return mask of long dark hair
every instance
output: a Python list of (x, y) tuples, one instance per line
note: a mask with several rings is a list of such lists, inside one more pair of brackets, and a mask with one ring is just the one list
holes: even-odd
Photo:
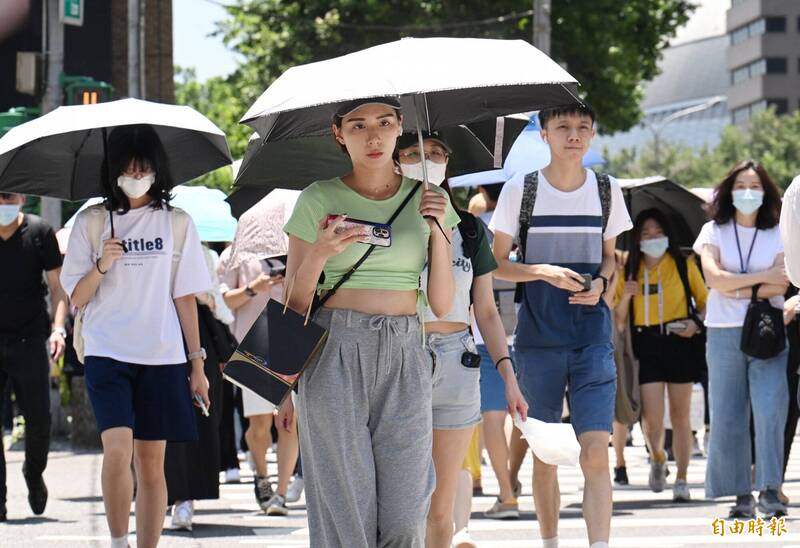
[(642, 253), (640, 249), (641, 238), (644, 224), (647, 220), (651, 219), (658, 223), (664, 234), (669, 240), (669, 244), (667, 253), (673, 257), (677, 264), (684, 259), (678, 244), (677, 238), (666, 216), (662, 211), (652, 208), (643, 211), (638, 214), (635, 220), (632, 235), (632, 246), (630, 250), (629, 257), (626, 267), (626, 279), (636, 279), (642, 259)]
[(130, 201), (117, 184), (117, 178), (133, 164), (136, 169), (151, 168), (155, 173), (155, 180), (147, 193), (153, 200), (150, 205), (153, 209), (170, 208), (169, 203), (171, 198), (170, 189), (174, 186), (168, 159), (158, 135), (149, 124), (120, 126), (111, 131), (108, 137), (108, 165), (103, 161), (101, 177), (109, 194), (112, 210), (122, 214), (127, 213), (130, 209)]
[(741, 172), (751, 169), (756, 172), (764, 190), (764, 200), (758, 211), (756, 222), (756, 227), (760, 229), (769, 229), (774, 227), (779, 223), (781, 206), (780, 192), (764, 168), (754, 160), (750, 159), (741, 162), (732, 167), (715, 190), (714, 197), (709, 209), (709, 216), (718, 224), (725, 224), (734, 219), (736, 211), (733, 205), (732, 193), (736, 179)]

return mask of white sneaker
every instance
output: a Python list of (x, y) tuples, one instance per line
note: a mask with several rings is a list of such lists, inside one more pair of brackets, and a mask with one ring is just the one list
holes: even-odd
[(228, 484), (231, 483), (240, 483), (241, 479), (240, 472), (240, 468), (230, 468), (225, 471), (224, 483)]
[(304, 489), (304, 481), (302, 477), (294, 475), (292, 480), (287, 490), (286, 498), (286, 502), (294, 503), (299, 500)]
[(193, 507), (193, 501), (189, 500), (190, 501), (178, 501), (173, 505), (171, 529), (180, 530), (192, 531)]
[(452, 544), (453, 548), (477, 548), (476, 542), (471, 539), (469, 532), (465, 529), (462, 529), (453, 535)]
[(689, 487), (686, 480), (677, 479), (673, 486), (673, 501), (678, 502), (689, 502), (691, 498)]

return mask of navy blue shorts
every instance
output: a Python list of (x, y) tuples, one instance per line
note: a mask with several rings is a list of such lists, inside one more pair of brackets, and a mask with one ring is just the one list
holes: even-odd
[[(496, 367), (485, 345), (477, 345), (478, 352), (481, 357), (480, 372), (481, 410), (482, 413), (493, 411), (508, 411), (507, 402), (505, 396), (505, 384)], [(508, 355), (511, 355), (510, 348)]]
[(529, 405), (528, 416), (549, 423), (561, 422), (565, 389), (569, 386), (571, 424), (577, 436), (588, 431), (611, 431), (615, 404), (616, 388), (616, 368), (613, 355), (613, 345), (609, 343), (595, 344), (572, 350), (554, 350), (539, 348), (515, 348), (515, 363), (520, 387)]
[(197, 440), (196, 420), (190, 393), (187, 364), (165, 365), (141, 365), (125, 363), (108, 357), (85, 356), (85, 379), (89, 397), (100, 432), (116, 427), (127, 427), (132, 429), (134, 439), (145, 440), (162, 440), (180, 442)]

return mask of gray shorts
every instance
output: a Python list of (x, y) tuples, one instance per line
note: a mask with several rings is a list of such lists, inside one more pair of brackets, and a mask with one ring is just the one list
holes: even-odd
[(471, 427), (481, 422), (480, 391), (480, 366), (472, 368), (462, 364), (462, 357), (465, 352), (478, 353), (471, 334), (466, 330), (450, 334), (431, 333), (427, 337), (427, 346), (430, 365), (433, 369), (432, 418), (434, 429), (459, 429)]

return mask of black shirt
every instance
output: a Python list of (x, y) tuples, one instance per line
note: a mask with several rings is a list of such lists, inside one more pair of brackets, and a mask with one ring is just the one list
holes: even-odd
[(43, 278), (43, 272), (54, 270), (62, 265), (62, 259), (53, 229), (39, 216), (24, 214), (22, 223), (7, 241), (0, 238), (0, 335), (42, 335), (47, 336), (50, 332), (50, 320), (45, 299), (47, 288)]

